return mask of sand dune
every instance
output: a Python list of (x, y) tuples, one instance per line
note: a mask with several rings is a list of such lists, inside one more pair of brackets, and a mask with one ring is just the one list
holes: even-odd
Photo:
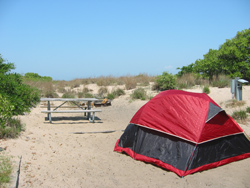
[[(19, 187), (70, 187), (153, 187), (184, 187), (188, 188), (209, 187), (233, 187), (235, 188), (250, 187), (249, 176), (250, 178), (250, 158), (225, 165), (220, 167), (197, 173), (181, 178), (174, 173), (146, 163), (134, 160), (126, 155), (118, 153), (113, 151), (116, 142), (134, 114), (146, 101), (137, 100), (131, 102), (129, 98), (130, 91), (126, 91), (127, 95), (122, 96), (112, 101), (112, 106), (106, 107), (102, 107), (102, 112), (96, 114), (99, 119), (93, 124), (81, 118), (77, 118), (81, 114), (66, 114), (67, 118), (54, 118), (53, 125), (45, 121), (45, 114), (41, 113), (40, 104), (28, 114), (19, 117), (26, 125), (26, 131), (22, 133), (18, 139), (2, 140), (0, 142), (1, 147), (7, 147), (6, 153), (15, 157), (22, 156)], [(226, 102), (232, 98), (229, 88), (210, 88), (211, 92), (209, 96), (230, 114), (235, 110), (240, 108), (233, 109), (226, 106)], [(243, 99), (246, 103), (242, 109), (250, 105), (250, 86), (243, 86)], [(245, 124), (240, 124), (247, 134), (250, 135), (250, 123), (248, 120)], [(110, 130), (116, 131), (111, 133), (90, 133), (95, 132), (108, 131)], [(201, 92), (201, 88), (197, 87), (197, 88), (188, 91)], [(53, 117), (60, 117), (65, 116), (65, 114), (53, 114)], [(73, 132), (85, 132), (85, 134), (73, 134)], [(93, 85), (93, 93), (97, 86)]]

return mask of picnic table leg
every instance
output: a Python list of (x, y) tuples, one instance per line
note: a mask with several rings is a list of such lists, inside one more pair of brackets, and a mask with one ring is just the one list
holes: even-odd
[(92, 121), (90, 117), (89, 120), (92, 124), (93, 123), (95, 122), (95, 112), (93, 112), (92, 119)]
[[(87, 107), (88, 105), (88, 110), (92, 109), (91, 108), (91, 101), (88, 101)], [(88, 112), (87, 119), (89, 119), (91, 114), (92, 113)]]
[[(52, 122), (51, 117), (51, 113), (48, 113), (48, 117), (50, 124)], [(50, 101), (48, 101), (48, 110), (52, 109), (50, 107)]]

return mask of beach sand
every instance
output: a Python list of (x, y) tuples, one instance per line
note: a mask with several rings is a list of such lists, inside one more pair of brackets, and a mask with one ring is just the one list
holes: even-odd
[[(144, 162), (134, 160), (130, 157), (124, 154), (114, 152), (115, 143), (119, 139), (130, 120), (139, 108), (147, 102), (139, 100), (131, 101), (129, 94), (133, 91), (126, 91), (127, 94), (112, 101), (112, 105), (107, 107), (101, 107), (102, 112), (95, 115), (100, 119), (93, 123), (78, 117), (82, 114), (53, 114), (54, 119), (52, 124), (45, 120), (46, 114), (41, 113), (42, 108), (39, 105), (28, 114), (19, 117), (26, 126), (26, 129), (19, 138), (15, 139), (0, 140), (0, 147), (6, 147), (5, 154), (13, 156), (16, 158), (22, 156), (19, 180), (19, 187), (47, 187), (45, 188), (66, 187), (72, 188), (81, 187), (98, 187), (102, 188), (109, 187), (168, 187), (196, 188), (200, 187), (227, 188), (227, 187), (238, 188), (250, 187), (250, 158), (235, 162), (209, 170), (189, 175), (181, 178), (174, 173)], [(246, 103), (243, 107), (231, 108), (226, 106), (226, 102), (232, 99), (232, 95), (229, 88), (210, 88), (211, 93), (208, 95), (231, 115), (232, 112), (239, 109), (244, 109), (250, 105), (250, 86), (243, 86), (243, 99)], [(250, 120), (240, 125), (250, 137)], [(201, 92), (202, 88), (198, 87), (187, 91)], [(115, 131), (111, 133), (94, 133), (92, 132)], [(94, 93), (98, 86), (92, 85)], [(86, 134), (72, 134), (75, 132), (83, 132)]]

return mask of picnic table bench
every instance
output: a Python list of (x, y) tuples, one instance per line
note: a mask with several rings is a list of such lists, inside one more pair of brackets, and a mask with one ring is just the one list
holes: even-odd
[[(95, 102), (93, 101), (98, 101), (98, 99), (94, 98), (41, 98), (40, 101), (44, 101), (47, 102), (47, 110), (43, 110), (40, 112), (45, 113), (49, 114), (48, 115), (49, 122), (52, 123), (51, 113), (84, 113), (85, 117), (87, 113), (87, 118), (89, 121), (94, 123), (95, 119), (95, 112), (100, 112), (103, 110), (92, 108), (91, 110), (91, 103)], [(76, 110), (58, 110), (59, 108), (63, 108), (63, 105), (68, 102), (72, 103), (74, 105), (79, 109)], [(52, 107), (50, 102), (52, 102), (53, 101), (60, 101), (63, 103), (57, 106), (52, 106), (55, 108), (53, 109), (50, 108)], [(83, 106), (81, 103), (81, 102), (84, 104)], [(92, 116), (91, 114), (92, 112)]]

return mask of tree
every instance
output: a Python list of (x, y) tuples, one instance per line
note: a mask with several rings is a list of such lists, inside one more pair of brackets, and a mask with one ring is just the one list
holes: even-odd
[(40, 101), (40, 95), (38, 90), (22, 83), (22, 77), (20, 74), (14, 73), (10, 73), (11, 70), (15, 68), (14, 64), (12, 63), (6, 62), (2, 57), (0, 53), (0, 106), (1, 104), (0, 113), (0, 117), (4, 117), (3, 123), (2, 121), (1, 124), (4, 124), (5, 120), (12, 117), (14, 115), (19, 115), (24, 113), (25, 112), (29, 112), (31, 107)]
[(177, 68), (179, 69), (178, 76), (182, 76), (183, 74), (190, 73), (194, 73), (201, 74), (203, 78), (208, 78), (211, 80), (213, 76), (218, 76), (219, 74), (223, 74), (228, 75), (232, 78), (236, 77), (240, 77), (250, 81), (250, 28), (242, 31), (238, 32), (236, 36), (230, 40), (228, 39), (225, 43), (220, 46), (218, 50), (210, 49), (208, 53), (202, 56), (205, 58), (196, 60), (195, 62), (187, 66), (183, 66), (182, 68)]
[(218, 57), (220, 61), (220, 65), (223, 73), (232, 77), (241, 77), (245, 79), (250, 80), (250, 29), (247, 29), (237, 33), (236, 37), (235, 37), (231, 40), (226, 40), (226, 42), (221, 46), (219, 50)]

